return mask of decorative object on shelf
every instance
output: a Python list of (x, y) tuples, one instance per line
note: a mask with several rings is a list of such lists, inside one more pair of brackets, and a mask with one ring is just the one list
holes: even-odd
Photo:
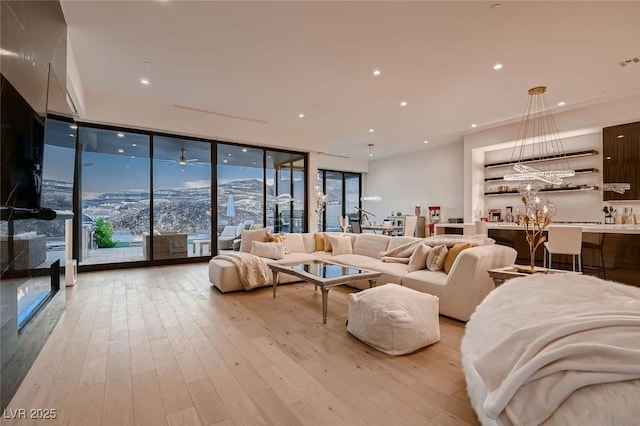
[(625, 192), (626, 191), (631, 189), (631, 187), (630, 183), (604, 183), (603, 186), (603, 191), (610, 191), (615, 192), (619, 194), (624, 194)]
[(522, 219), (526, 236), (526, 240), (529, 244), (530, 258), (530, 267), (529, 272), (534, 272), (541, 269), (535, 267), (535, 254), (538, 247), (546, 241), (546, 236), (544, 233), (545, 228), (551, 223), (552, 217), (556, 214), (556, 209), (545, 196), (540, 194), (538, 185), (535, 183), (529, 183), (521, 186), (520, 191), (525, 209)]
[(316, 207), (315, 211), (318, 216), (320, 216), (324, 211), (326, 206), (327, 198), (327, 197), (319, 186), (315, 186), (314, 189), (316, 201)]
[[(545, 85), (532, 88), (528, 91), (529, 97), (527, 105), (513, 150), (508, 173), (504, 175), (504, 180), (523, 181), (532, 181), (537, 180), (551, 184), (562, 184), (562, 178), (575, 176), (575, 170), (571, 169), (566, 159), (566, 155), (553, 118), (550, 107), (545, 95), (546, 89)], [(552, 158), (556, 159), (548, 169), (543, 166), (534, 167), (526, 165), (523, 161), (526, 157), (528, 163), (539, 159), (540, 161)]]
[[(373, 179), (371, 179), (371, 186), (369, 183), (369, 179), (367, 179), (367, 193), (361, 197), (361, 201), (382, 201), (381, 196), (377, 195), (373, 192), (374, 185), (373, 184)], [(371, 163), (373, 156), (373, 148), (375, 144), (371, 143), (367, 145), (369, 149), (368, 158), (368, 173), (372, 173)]]

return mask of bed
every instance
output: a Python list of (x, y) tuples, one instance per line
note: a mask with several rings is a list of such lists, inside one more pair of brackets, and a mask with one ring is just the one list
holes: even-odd
[(484, 425), (522, 424), (531, 425), (639, 425), (640, 410), (640, 288), (573, 273), (548, 275), (540, 274), (511, 280), (490, 293), (470, 317), (461, 344), (462, 362), (469, 395), (479, 420)]

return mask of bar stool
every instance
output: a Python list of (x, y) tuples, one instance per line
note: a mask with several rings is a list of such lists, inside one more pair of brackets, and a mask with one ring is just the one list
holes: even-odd
[(599, 251), (600, 257), (600, 262), (599, 269), (602, 273), (603, 279), (607, 280), (606, 279), (606, 272), (603, 249), (604, 245), (604, 241), (605, 233), (601, 233), (599, 237), (599, 242), (595, 242), (585, 241), (582, 242), (582, 249), (590, 249)]
[[(576, 271), (575, 257), (578, 256), (578, 271), (582, 273), (582, 259), (581, 255), (582, 243), (582, 228), (577, 226), (557, 226), (551, 225), (548, 230), (547, 239), (544, 246), (548, 254), (548, 258), (549, 268), (552, 269), (552, 254), (561, 254), (572, 255), (573, 271)], [(544, 264), (546, 265), (546, 255)]]

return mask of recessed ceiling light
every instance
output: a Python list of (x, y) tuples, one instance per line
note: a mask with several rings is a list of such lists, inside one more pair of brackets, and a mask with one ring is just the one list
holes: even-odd
[(377, 68), (375, 70), (374, 68), (373, 74), (374, 76), (378, 76), (381, 75), (381, 70)]
[(227, 163), (229, 161), (225, 159), (224, 161), (223, 159), (223, 163)]
[(130, 156), (131, 159), (134, 159), (136, 157), (134, 156)]
[(71, 133), (69, 135), (70, 137), (74, 137), (75, 135)]
[(74, 129), (73, 130), (77, 129), (77, 125), (73, 124), (71, 126), (70, 124), (70, 129)]
[(369, 128), (369, 133), (373, 133), (375, 131), (372, 127), (370, 130)]
[(498, 63), (493, 66), (494, 71), (495, 70), (499, 70), (503, 68), (503, 65), (499, 63)]
[(303, 118), (306, 116), (302, 113), (301, 113), (299, 114), (298, 115), (299, 118)]
[(424, 140), (423, 143), (426, 144), (430, 142), (428, 140)]
[(407, 102), (405, 101), (403, 101), (399, 104), (403, 107), (407, 106)]
[(133, 143), (132, 146), (135, 147), (138, 145), (135, 143)]
[(124, 137), (124, 134), (122, 133), (117, 133), (117, 137), (122, 138)]
[(478, 126), (476, 125), (478, 124), (475, 123), (471, 124), (472, 129), (473, 128), (476, 128)]
[(567, 102), (561, 101), (556, 105), (561, 106), (563, 106), (567, 104), (565, 103)]
[(606, 157), (607, 160), (611, 160), (611, 157), (609, 156)]
[(145, 66), (149, 66), (152, 64), (150, 62), (146, 61), (144, 63)]
[(617, 135), (618, 140), (619, 139), (624, 138), (624, 135)]
[(122, 149), (118, 149), (118, 153), (124, 153), (124, 150)]
[(243, 147), (242, 152), (246, 153), (248, 151), (246, 150), (248, 149), (244, 148)]
[(148, 78), (141, 78), (140, 80), (140, 84), (146, 86), (147, 86), (151, 83), (150, 82)]
[(230, 157), (233, 155), (230, 153), (228, 153), (227, 156)]

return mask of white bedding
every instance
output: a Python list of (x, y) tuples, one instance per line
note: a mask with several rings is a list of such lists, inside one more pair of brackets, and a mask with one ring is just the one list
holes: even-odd
[[(461, 345), (462, 361), (471, 401), (483, 425), (511, 424), (504, 416), (496, 420), (490, 419), (482, 408), (487, 396), (487, 390), (473, 364), (474, 360), (516, 330), (543, 321), (552, 321), (557, 318), (584, 314), (585, 312), (622, 311), (640, 314), (640, 288), (604, 281), (597, 278), (578, 275), (538, 275), (512, 280), (492, 292), (478, 307), (468, 323), (466, 332)], [(592, 385), (575, 390), (543, 424), (554, 425), (599, 425), (612, 424), (627, 425), (637, 424), (640, 413), (640, 379)], [(538, 395), (543, 403), (546, 395)], [(535, 422), (523, 424), (539, 424)]]

